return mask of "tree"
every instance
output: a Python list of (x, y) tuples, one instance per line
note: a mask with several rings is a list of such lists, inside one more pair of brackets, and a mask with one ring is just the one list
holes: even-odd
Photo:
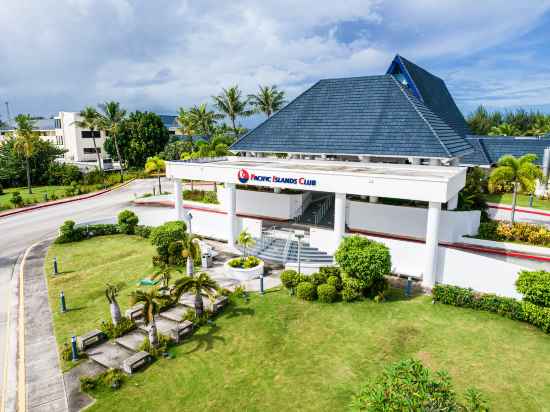
[(498, 126), (494, 126), (492, 127), (490, 132), (489, 133), (490, 136), (518, 136), (522, 134), (521, 132), (515, 125), (507, 123), (503, 123)]
[(236, 138), (239, 132), (236, 124), (236, 120), (238, 116), (246, 117), (255, 113), (247, 108), (249, 102), (249, 98), (243, 99), (242, 94), (237, 85), (235, 85), (227, 89), (223, 89), (220, 95), (212, 97), (218, 110), (221, 112), (231, 120), (232, 128)]
[(204, 136), (210, 137), (213, 133), (216, 125), (216, 121), (224, 117), (222, 115), (218, 114), (213, 111), (208, 110), (206, 104), (200, 104), (199, 106), (195, 106), (191, 108), (187, 114), (189, 126), (190, 130), (192, 130)]
[(105, 294), (110, 306), (111, 318), (114, 325), (118, 325), (121, 319), (121, 313), (119, 305), (116, 299), (118, 295), (119, 291), (117, 287), (113, 285), (107, 284), (106, 291), (105, 289)]
[(182, 159), (182, 157), (186, 155), (190, 155), (193, 151), (193, 144), (187, 141), (173, 140), (167, 144), (161, 153), (159, 153), (159, 157), (165, 160), (178, 160)]
[(540, 168), (533, 163), (538, 157), (534, 154), (526, 154), (519, 158), (519, 159), (511, 155), (506, 155), (500, 158), (495, 169), (491, 173), (489, 180), (489, 190), (493, 191), (497, 185), (512, 184), (513, 189), (513, 193), (511, 217), (511, 223), (514, 223), (517, 196), (517, 192), (520, 187), (525, 192), (530, 192), (534, 191), (536, 179), (543, 177)]
[(82, 120), (75, 121), (74, 124), (78, 127), (84, 129), (89, 129), (91, 133), (94, 148), (97, 158), (98, 166), (99, 170), (102, 170), (101, 157), (96, 142), (94, 131), (100, 130), (101, 126), (100, 119), (100, 115), (96, 109), (91, 106), (86, 106), (79, 114)]
[(474, 135), (486, 135), (490, 132), (492, 127), (497, 125), (493, 123), (490, 115), (484, 106), (480, 105), (475, 111), (468, 116), (467, 122), (471, 131)]
[(148, 291), (138, 290), (132, 292), (130, 296), (132, 305), (139, 303), (143, 304), (144, 322), (146, 326), (150, 324), (148, 335), (150, 344), (154, 347), (158, 347), (158, 334), (155, 319), (155, 315), (159, 313), (160, 309), (166, 298), (166, 297), (161, 294), (158, 288), (152, 288)]
[(182, 247), (181, 256), (186, 259), (186, 268), (188, 276), (193, 276), (194, 270), (194, 261), (200, 258), (200, 248), (197, 241), (198, 237), (189, 233), (185, 233), (181, 241), (179, 241)]
[(178, 301), (183, 294), (187, 293), (191, 293), (195, 295), (194, 304), (196, 315), (200, 317), (204, 312), (204, 307), (202, 297), (204, 295), (212, 299), (218, 287), (217, 283), (205, 273), (203, 272), (196, 277), (186, 276), (177, 280), (174, 285), (173, 294), (174, 300)]
[(34, 122), (29, 115), (21, 114), (15, 117), (16, 127), (14, 132), (14, 149), (19, 155), (25, 158), (25, 163), (27, 182), (28, 193), (32, 195), (30, 160), (31, 156), (35, 153), (39, 138), (38, 133), (34, 131)]
[[(121, 121), (118, 128), (117, 140), (121, 153), (122, 158), (124, 159), (127, 167), (136, 167), (143, 168), (148, 157), (157, 156), (164, 148), (170, 139), (170, 135), (159, 116), (153, 113), (137, 111), (129, 114), (128, 117)], [(112, 156), (116, 156), (116, 149), (113, 137), (108, 137), (105, 142), (104, 146), (106, 151)]]
[(187, 112), (184, 108), (180, 108), (177, 116), (176, 121), (179, 126), (177, 129), (179, 132), (188, 137), (191, 143), (193, 142), (192, 136), (196, 134), (197, 132), (195, 128), (198, 124), (193, 122), (189, 112)]
[(244, 230), (240, 232), (240, 233), (237, 240), (237, 243), (243, 247), (243, 254), (245, 258), (247, 256), (246, 249), (254, 246), (256, 242), (252, 236), (247, 230)]
[(249, 95), (248, 98), (256, 113), (264, 113), (269, 118), (274, 113), (280, 110), (285, 103), (284, 92), (277, 89), (277, 86), (261, 86), (260, 84), (258, 93)]
[(164, 290), (168, 290), (171, 277), (173, 271), (181, 272), (179, 269), (171, 265), (162, 263), (159, 267), (155, 273), (151, 277), (152, 281), (153, 280), (159, 279), (162, 285), (160, 289)]
[(158, 177), (159, 195), (163, 194), (162, 193), (161, 186), (161, 177), (166, 168), (165, 161), (159, 157), (155, 156), (156, 157), (151, 157), (147, 159), (145, 166), (145, 172), (152, 175), (157, 175)]
[(119, 127), (126, 115), (126, 110), (122, 109), (119, 102), (109, 101), (99, 105), (99, 107), (102, 112), (99, 117), (100, 128), (106, 132), (112, 137), (116, 152), (117, 158), (120, 164), (121, 182), (124, 180), (124, 163), (117, 140), (117, 135)]
[(531, 128), (527, 131), (526, 135), (531, 136), (542, 136), (547, 134), (550, 133), (550, 119), (546, 118), (547, 117), (542, 116), (535, 121)]

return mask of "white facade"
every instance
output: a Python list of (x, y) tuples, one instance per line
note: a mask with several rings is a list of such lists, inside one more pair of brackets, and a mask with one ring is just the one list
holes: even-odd
[[(60, 112), (56, 119), (56, 127), (55, 131), (56, 135), (61, 138), (62, 146), (67, 151), (64, 156), (65, 160), (72, 162), (97, 162), (97, 156), (94, 150), (94, 143), (89, 130), (78, 127), (75, 123), (81, 120), (78, 112)], [(94, 134), (96, 134), (95, 143), (102, 159), (110, 158), (104, 149), (104, 144), (106, 137), (105, 131), (95, 131)]]

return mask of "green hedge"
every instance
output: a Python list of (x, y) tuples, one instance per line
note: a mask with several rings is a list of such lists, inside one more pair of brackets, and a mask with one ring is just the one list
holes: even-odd
[(317, 293), (319, 301), (325, 303), (330, 303), (335, 302), (338, 298), (338, 292), (334, 286), (329, 284), (320, 284), (317, 288)]
[(432, 290), (433, 297), (434, 301), (450, 305), (475, 309), (496, 313), (509, 318), (526, 322), (538, 327), (547, 333), (550, 333), (550, 308), (541, 307), (527, 301), (519, 301), (515, 299), (506, 297), (502, 297), (492, 294), (486, 294), (475, 292), (471, 289), (461, 288), (456, 286), (446, 285), (436, 285)]
[(520, 272), (519, 276), (516, 282), (516, 287), (517, 291), (523, 294), (523, 300), (533, 303), (533, 304), (545, 307), (550, 307), (550, 272), (542, 271), (524, 271), (526, 270)]
[(312, 301), (316, 299), (317, 297), (317, 290), (316, 286), (309, 282), (303, 281), (298, 284), (298, 285), (296, 289), (296, 293), (299, 298), (308, 301)]
[(186, 235), (186, 226), (184, 222), (180, 221), (172, 221), (164, 223), (164, 224), (153, 229), (150, 234), (150, 240), (153, 245), (156, 246), (157, 252), (160, 256), (167, 257), (169, 256), (169, 251), (168, 249), (171, 243), (183, 240)]

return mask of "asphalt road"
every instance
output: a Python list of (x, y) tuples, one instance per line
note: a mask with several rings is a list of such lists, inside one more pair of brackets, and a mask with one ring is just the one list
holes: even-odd
[[(156, 184), (157, 179), (147, 179), (145, 180), (137, 180), (124, 187), (93, 198), (49, 207), (10, 216), (0, 218), (0, 388), (4, 387), (4, 372), (8, 332), (6, 326), (10, 282), (17, 259), (28, 247), (36, 242), (54, 235), (61, 224), (66, 220), (84, 221), (112, 217), (125, 208), (136, 210), (131, 203), (134, 197), (152, 191), (152, 187)], [(171, 190), (168, 182), (164, 181), (163, 190)]]

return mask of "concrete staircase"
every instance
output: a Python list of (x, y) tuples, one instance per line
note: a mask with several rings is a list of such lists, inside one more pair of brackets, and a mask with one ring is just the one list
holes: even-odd
[[(256, 238), (256, 245), (250, 250), (250, 254), (258, 257), (266, 261), (280, 264), (297, 262), (298, 258), (298, 241), (275, 237), (271, 238), (267, 237), (262, 240)], [(328, 265), (332, 263), (333, 257), (311, 246), (302, 240), (301, 247), (301, 262), (306, 263), (325, 263)]]

